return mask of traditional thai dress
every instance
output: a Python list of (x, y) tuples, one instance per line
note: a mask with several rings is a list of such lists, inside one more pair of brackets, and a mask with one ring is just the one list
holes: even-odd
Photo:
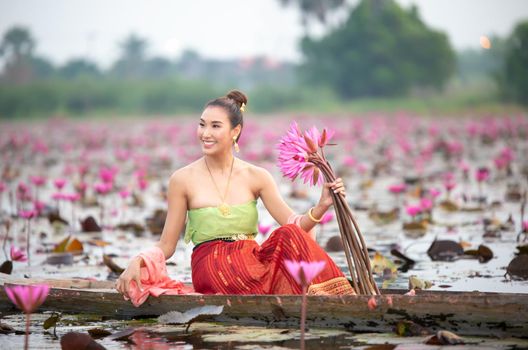
[(189, 210), (185, 236), (185, 243), (192, 241), (195, 245), (191, 258), (192, 280), (195, 291), (204, 294), (301, 294), (301, 287), (297, 284), (284, 265), (284, 260), (303, 261), (325, 261), (325, 268), (314, 280), (308, 289), (308, 294), (356, 294), (343, 273), (321, 247), (303, 230), (295, 224), (287, 224), (275, 230), (260, 247), (254, 239), (257, 234), (258, 213), (256, 206), (257, 200), (243, 204), (230, 206), (230, 214), (224, 217), (216, 207), (197, 208)]

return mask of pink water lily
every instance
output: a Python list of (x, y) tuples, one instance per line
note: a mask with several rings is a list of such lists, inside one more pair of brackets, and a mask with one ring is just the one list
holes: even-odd
[(266, 225), (264, 224), (259, 223), (258, 226), (258, 230), (261, 234), (265, 235), (269, 232), (273, 225), (271, 224)]
[(304, 286), (309, 285), (316, 276), (324, 269), (325, 265), (324, 261), (313, 262), (284, 260), (284, 264), (288, 271), (299, 285)]
[(438, 189), (434, 188), (430, 188), (428, 192), (429, 192), (430, 196), (434, 199), (438, 197), (441, 193)]
[(444, 186), (447, 192), (450, 192), (452, 189), (456, 187), (456, 182), (455, 184), (454, 180), (447, 180), (444, 182)]
[(65, 185), (67, 181), (65, 180), (67, 179), (58, 178), (60, 179), (55, 179), (53, 182), (55, 187), (60, 191)]
[(19, 216), (22, 218), (26, 219), (30, 219), (36, 216), (37, 212), (34, 210), (22, 210), (19, 212)]
[(104, 183), (98, 183), (94, 185), (94, 187), (95, 191), (99, 194), (104, 195), (110, 192), (112, 188), (112, 183), (106, 182), (102, 182)]
[(398, 194), (404, 192), (406, 188), (406, 186), (404, 183), (400, 183), (398, 184), (394, 184), (390, 186), (389, 186), (388, 190), (392, 193), (394, 194)]
[(427, 198), (422, 198), (420, 201), (420, 209), (423, 211), (428, 211), (432, 209), (433, 205), (433, 203), (431, 199)]
[(284, 137), (282, 137), (278, 146), (279, 154), (278, 160), (280, 169), (284, 176), (294, 180), (299, 176), (302, 178), (304, 183), (309, 183), (312, 185), (321, 185), (324, 181), (323, 175), (315, 165), (308, 161), (309, 155), (316, 152), (319, 145), (325, 145), (334, 133), (327, 130), (323, 130), (323, 135), (320, 135), (317, 129), (314, 126), (303, 134), (300, 131), (296, 122), (292, 122), (288, 131)]
[(49, 286), (45, 284), (39, 285), (24, 285), (6, 286), (4, 289), (6, 294), (13, 303), (26, 314), (26, 323), (25, 332), (24, 349), (29, 349), (29, 337), (30, 315), (32, 313), (44, 302), (48, 295), (49, 291)]
[(114, 181), (115, 175), (117, 174), (118, 170), (118, 169), (114, 167), (112, 168), (108, 168), (104, 167), (99, 170), (99, 176), (102, 181), (106, 183), (113, 183)]
[(79, 193), (73, 192), (75, 193), (68, 193), (63, 195), (63, 199), (68, 201), (71, 202), (77, 202), (81, 197)]
[(38, 187), (39, 187), (45, 184), (46, 180), (44, 177), (40, 176), (31, 176), (30, 179), (33, 184), (34, 185)]
[(321, 273), (326, 265), (325, 261), (308, 262), (304, 261), (298, 261), (284, 260), (285, 267), (295, 280), (302, 288), (301, 318), (300, 326), (301, 332), (301, 349), (304, 349), (305, 344), (304, 340), (305, 338), (305, 326), (307, 303), (306, 295), (308, 287), (315, 277)]
[(122, 199), (125, 199), (130, 196), (131, 192), (130, 191), (126, 189), (122, 189), (123, 190), (119, 191), (119, 194)]
[(321, 219), (320, 224), (321, 225), (323, 225), (333, 220), (334, 216), (332, 212), (326, 212)]
[(475, 176), (477, 181), (480, 182), (486, 181), (489, 177), (489, 169), (484, 167), (477, 169)]
[(12, 261), (23, 262), (27, 261), (27, 256), (19, 249), (14, 246), (11, 246), (10, 251), (10, 256)]
[(422, 211), (422, 208), (419, 206), (407, 206), (406, 209), (407, 214), (414, 218), (414, 217)]
[(44, 284), (40, 285), (17, 285), (12, 287), (6, 286), (5, 291), (9, 298), (16, 306), (27, 314), (34, 312), (45, 300), (49, 292), (49, 286)]

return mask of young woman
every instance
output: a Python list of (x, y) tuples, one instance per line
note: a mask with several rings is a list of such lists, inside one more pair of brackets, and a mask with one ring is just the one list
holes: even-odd
[[(331, 191), (345, 194), (345, 189), (341, 179), (324, 184), (319, 203), (303, 215), (295, 215), (281, 197), (273, 178), (267, 170), (234, 157), (233, 148), (238, 151), (238, 141), (243, 130), (243, 113), (248, 100), (242, 92), (235, 90), (224, 96), (208, 102), (200, 118), (197, 130), (197, 138), (203, 153), (203, 157), (176, 171), (170, 177), (168, 191), (168, 213), (160, 241), (156, 244), (167, 260), (174, 253), (182, 228), (186, 225), (185, 242), (195, 244), (191, 260), (193, 288), (197, 292), (207, 294), (301, 294), (301, 288), (290, 275), (284, 265), (284, 260), (305, 261), (325, 261), (325, 268), (314, 280), (308, 290), (308, 294), (354, 294), (354, 291), (342, 272), (316, 242), (313, 228), (332, 204)], [(271, 215), (281, 225), (260, 247), (256, 242), (258, 214), (256, 204), (259, 197)], [(143, 262), (140, 256), (133, 259), (117, 281), (116, 289), (125, 295), (129, 294), (131, 280), (140, 285), (140, 268)]]

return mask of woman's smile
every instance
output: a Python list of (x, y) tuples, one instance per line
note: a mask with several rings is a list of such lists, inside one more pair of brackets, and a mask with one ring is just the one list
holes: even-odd
[(204, 148), (209, 148), (213, 147), (216, 143), (215, 141), (209, 140), (202, 140), (202, 142), (204, 146)]

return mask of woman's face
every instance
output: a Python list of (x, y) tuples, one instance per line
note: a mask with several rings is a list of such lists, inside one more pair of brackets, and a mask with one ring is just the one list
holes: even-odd
[(197, 129), (197, 136), (202, 148), (203, 154), (213, 154), (230, 150), (233, 144), (233, 137), (238, 135), (240, 131), (240, 125), (232, 129), (227, 113), (220, 107), (212, 106), (205, 109), (201, 115), (199, 125)]

